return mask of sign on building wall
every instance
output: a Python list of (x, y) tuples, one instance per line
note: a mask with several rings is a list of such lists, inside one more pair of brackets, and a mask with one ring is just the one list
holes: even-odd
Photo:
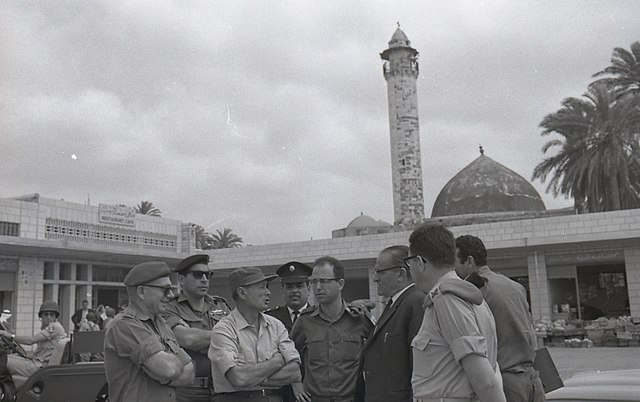
[(113, 224), (125, 226), (134, 227), (135, 225), (135, 210), (129, 207), (113, 205), (99, 204), (99, 222), (109, 224)]

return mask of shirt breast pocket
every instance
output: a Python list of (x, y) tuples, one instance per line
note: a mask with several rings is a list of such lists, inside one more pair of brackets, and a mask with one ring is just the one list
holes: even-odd
[(308, 339), (306, 347), (309, 355), (309, 360), (313, 361), (322, 360), (326, 360), (326, 350), (327, 346), (326, 337), (324, 334), (316, 334)]
[(429, 353), (431, 340), (429, 336), (419, 334), (411, 341), (413, 360), (413, 374), (418, 378), (429, 378), (432, 376), (435, 367), (433, 359), (432, 360), (433, 355)]
[(341, 359), (344, 361), (355, 361), (359, 360), (362, 342), (363, 342), (361, 338), (350, 334), (346, 334), (340, 339), (335, 341), (337, 352), (337, 358)]

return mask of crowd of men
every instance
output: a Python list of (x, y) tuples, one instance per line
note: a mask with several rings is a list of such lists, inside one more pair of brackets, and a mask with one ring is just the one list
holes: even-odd
[[(545, 399), (541, 381), (533, 365), (536, 341), (524, 287), (488, 268), (486, 247), (478, 237), (467, 235), (456, 238), (446, 227), (426, 224), (413, 231), (408, 246), (396, 245), (382, 249), (371, 272), (380, 296), (386, 300), (381, 316), (373, 323), (367, 301), (345, 302), (342, 293), (345, 283), (344, 263), (330, 256), (319, 257), (311, 267), (294, 260), (281, 266), (275, 275), (267, 275), (255, 267), (238, 268), (229, 274), (229, 284), (235, 308), (231, 308), (224, 298), (209, 295), (209, 256), (202, 254), (185, 258), (173, 270), (178, 276), (181, 292), (176, 295), (170, 277), (172, 270), (164, 262), (146, 262), (133, 267), (124, 279), (129, 301), (127, 308), (110, 321), (105, 336), (104, 360), (111, 401), (197, 401), (236, 402), (242, 401), (297, 402), (413, 402), (537, 402)], [(59, 315), (58, 306), (42, 308), (43, 332), (27, 340), (0, 330), (0, 335), (25, 344), (50, 341), (61, 328), (51, 324)], [(285, 305), (269, 311), (270, 282), (279, 277)], [(24, 375), (37, 361), (10, 361), (7, 366), (13, 375)]]

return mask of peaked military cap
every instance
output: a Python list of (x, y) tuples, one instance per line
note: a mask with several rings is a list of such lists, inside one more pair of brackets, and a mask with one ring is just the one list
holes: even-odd
[(182, 273), (189, 269), (192, 266), (198, 264), (203, 264), (207, 265), (210, 258), (208, 254), (197, 254), (188, 257), (179, 262), (178, 265), (174, 268), (174, 272)]
[(123, 283), (127, 286), (136, 286), (151, 282), (156, 279), (169, 276), (171, 272), (170, 268), (166, 263), (159, 261), (148, 261), (134, 266), (125, 277)]
[(309, 280), (309, 277), (312, 273), (312, 268), (309, 266), (303, 263), (295, 261), (291, 261), (283, 265), (277, 269), (276, 273), (281, 279), (281, 283), (290, 283), (305, 282)]

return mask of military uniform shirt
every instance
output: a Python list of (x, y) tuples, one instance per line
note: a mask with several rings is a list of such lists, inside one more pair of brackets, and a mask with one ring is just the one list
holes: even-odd
[(259, 386), (236, 389), (226, 377), (226, 373), (232, 368), (244, 364), (252, 364), (269, 360), (276, 351), (280, 352), (287, 364), (292, 361), (300, 362), (300, 357), (284, 326), (280, 320), (262, 313), (259, 314), (258, 323), (258, 328), (248, 323), (238, 310), (234, 309), (229, 315), (221, 320), (213, 329), (208, 355), (211, 362), (214, 386), (217, 393), (256, 390), (264, 388)]
[(329, 397), (351, 396), (355, 394), (357, 378), (359, 374), (359, 364), (362, 354), (365, 340), (369, 337), (373, 329), (373, 324), (364, 314), (352, 312), (343, 300), (343, 313), (337, 321), (332, 322), (320, 312), (319, 307), (301, 314), (291, 330), (291, 337), (301, 355), (304, 366), (304, 381), (305, 389), (313, 395)]
[(55, 347), (60, 339), (64, 338), (67, 336), (64, 329), (60, 323), (56, 321), (57, 322), (52, 322), (40, 331), (40, 334), (47, 338), (43, 341), (37, 342), (37, 347), (34, 353), (33, 358), (41, 364), (46, 365), (49, 361)]
[(412, 387), (415, 398), (475, 398), (476, 396), (460, 363), (463, 358), (471, 354), (475, 354), (487, 357), (492, 367), (497, 368), (497, 344), (494, 319), (485, 301), (480, 305), (475, 305), (451, 293), (439, 293), (438, 286), (443, 279), (460, 280), (453, 270), (442, 277), (426, 297), (425, 302), (426, 309), (421, 328), (412, 342), (413, 354), (413, 366)]
[(123, 313), (116, 316), (111, 323), (105, 334), (105, 365), (106, 375), (109, 386), (110, 400), (121, 402), (136, 402), (140, 401), (175, 402), (175, 388), (161, 384), (152, 378), (144, 371), (142, 364), (151, 356), (161, 351), (178, 354), (182, 351), (177, 342), (173, 333), (162, 317), (150, 317), (133, 306), (129, 306)]
[[(182, 293), (167, 303), (165, 312), (163, 316), (166, 320), (167, 324), (172, 329), (177, 325), (210, 331), (221, 319), (230, 313), (230, 309), (225, 299), (215, 296), (206, 295), (204, 299), (203, 311), (193, 309), (187, 298)], [(196, 370), (196, 377), (209, 377), (211, 374), (211, 366), (207, 356), (208, 346), (203, 349), (196, 351), (186, 350), (193, 359)]]

